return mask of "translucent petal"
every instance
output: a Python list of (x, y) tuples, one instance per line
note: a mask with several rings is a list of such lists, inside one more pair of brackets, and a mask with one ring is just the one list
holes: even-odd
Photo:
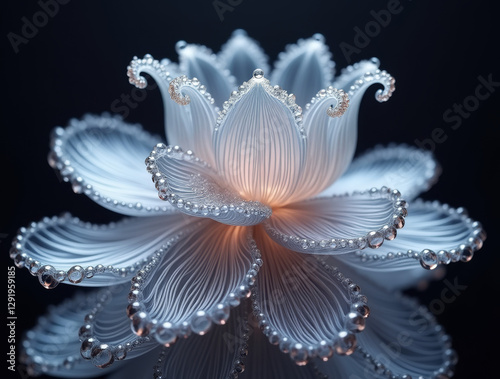
[(398, 289), (416, 285), (421, 280), (429, 277), (429, 271), (443, 265), (459, 261), (469, 261), (475, 252), (481, 248), (486, 237), (481, 225), (469, 218), (463, 208), (454, 209), (436, 202), (425, 202), (417, 200), (411, 204), (404, 229), (400, 230), (396, 239), (385, 244), (377, 252), (365, 250), (361, 253), (336, 256), (336, 262), (340, 261), (352, 267), (353, 270), (388, 289)]
[(149, 158), (148, 170), (153, 174), (153, 179), (160, 198), (169, 202), (180, 211), (193, 216), (210, 218), (225, 224), (236, 225), (253, 225), (259, 223), (271, 216), (270, 208), (258, 202), (245, 200), (235, 192), (230, 190), (219, 175), (208, 164), (197, 157), (190, 151), (185, 152), (179, 147), (169, 147), (159, 144), (152, 152)]
[(175, 72), (176, 67), (172, 67), (172, 63), (161, 64), (149, 54), (142, 59), (134, 58), (128, 68), (129, 82), (139, 88), (144, 88), (149, 84), (142, 74), (146, 73), (153, 77), (160, 89), (163, 98), (166, 136), (171, 145), (192, 146), (207, 161), (213, 164), (213, 153), (211, 145), (211, 134), (217, 116), (213, 98), (207, 91), (205, 85), (201, 84), (199, 79), (194, 77), (190, 79)]
[(393, 78), (386, 71), (376, 71), (372, 73), (368, 73), (358, 78), (353, 86), (349, 88), (348, 96), (343, 92), (330, 87), (317, 93), (316, 95), (306, 107), (304, 114), (304, 128), (307, 135), (307, 160), (299, 188), (303, 188), (301, 199), (309, 198), (327, 188), (346, 171), (353, 158), (357, 142), (357, 133), (359, 108), (364, 94), (370, 86), (377, 83), (382, 84), (385, 88), (377, 91), (376, 97), (379, 102), (387, 101), (395, 90)]
[(266, 72), (270, 72), (268, 62), (268, 58), (256, 41), (249, 37), (245, 31), (239, 29), (234, 31), (230, 39), (223, 45), (219, 54), (218, 55), (219, 60), (231, 73), (236, 79), (236, 83), (242, 83), (250, 77), (255, 69), (259, 68)]
[(362, 378), (366, 377), (380, 379), (384, 379), (393, 375), (399, 378), (407, 377), (420, 378), (438, 377), (444, 374), (451, 378), (456, 361), (456, 353), (451, 349), (450, 338), (444, 333), (442, 328), (428, 310), (420, 305), (414, 300), (404, 297), (397, 293), (390, 293), (371, 283), (359, 279), (358, 283), (364, 288), (364, 293), (370, 300), (370, 316), (365, 329), (358, 337), (358, 347), (355, 353), (350, 357), (334, 357), (326, 363), (318, 363), (318, 368), (326, 374), (333, 377), (347, 377), (348, 373)]
[(380, 61), (375, 57), (368, 60), (363, 60), (347, 67), (342, 69), (340, 74), (333, 82), (332, 86), (335, 88), (342, 89), (348, 91), (353, 84), (361, 77), (366, 73), (372, 73), (378, 70), (380, 65)]
[(297, 103), (303, 106), (315, 93), (331, 84), (334, 72), (334, 64), (331, 58), (331, 54), (324, 42), (324, 37), (320, 34), (316, 34), (308, 39), (300, 39), (296, 44), (288, 45), (285, 52), (281, 53), (278, 57), (271, 79), (272, 83), (278, 85), (297, 96)]
[(303, 367), (297, 365), (292, 361), (288, 355), (281, 352), (278, 346), (271, 344), (257, 327), (250, 329), (251, 334), (248, 343), (248, 356), (245, 364), (246, 368), (242, 375), (239, 376), (240, 379), (319, 379), (312, 364), (309, 364)]
[(385, 240), (395, 239), (401, 218), (405, 220), (406, 210), (404, 206), (399, 207), (400, 193), (396, 190), (392, 191), (385, 187), (379, 190), (373, 189), (369, 191), (323, 198), (317, 198), (293, 204), (274, 210), (272, 217), (264, 222), (264, 226), (267, 232), (274, 241), (294, 251), (316, 254), (343, 254), (369, 247), (373, 249), (379, 248)]
[(128, 215), (149, 216), (172, 211), (172, 207), (162, 202), (158, 199), (154, 190), (148, 183), (149, 178), (143, 166), (144, 159), (152, 148), (160, 139), (147, 133), (138, 125), (126, 124), (118, 118), (106, 115), (100, 116), (87, 115), (81, 120), (71, 120), (70, 125), (65, 129), (58, 127), (54, 129), (51, 143), (52, 149), (49, 155), (49, 162), (54, 169), (58, 170), (64, 181), (71, 183), (73, 190), (77, 193), (84, 193), (99, 204), (113, 211)]
[[(225, 225), (208, 220), (202, 220), (171, 241), (160, 256), (140, 271), (146, 272), (132, 282), (138, 293), (131, 292), (131, 296), (136, 297), (132, 305), (131, 317), (134, 330), (139, 335), (150, 334), (159, 341), (168, 344), (170, 340), (164, 335), (184, 337), (192, 333), (203, 335), (209, 330), (213, 323), (224, 324), (229, 316), (229, 309), (239, 304), (240, 299), (248, 297), (259, 268), (258, 261), (260, 254), (251, 238), (251, 228)], [(159, 326), (168, 324), (168, 330)]]
[(364, 329), (364, 317), (350, 309), (352, 305), (362, 298), (359, 287), (337, 270), (326, 271), (313, 256), (296, 253), (273, 242), (259, 226), (255, 234), (256, 242), (263, 255), (264, 264), (259, 273), (253, 297), (255, 314), (264, 333), (271, 343), (279, 345), (281, 350), (288, 353), (295, 363), (302, 365), (315, 356), (328, 355), (334, 350), (341, 354), (351, 355), (357, 342), (354, 333)]
[(176, 45), (176, 49), (179, 56), (179, 67), (182, 73), (192, 78), (195, 77), (205, 84), (208, 90), (212, 94), (216, 104), (220, 106), (230, 95), (232, 90), (236, 89), (236, 82), (234, 78), (230, 73), (218, 60), (217, 56), (209, 49), (203, 45), (188, 44), (184, 41), (179, 41)]
[(138, 269), (154, 255), (154, 251), (166, 243), (168, 239), (188, 224), (189, 220), (183, 213), (154, 217), (132, 218), (104, 225), (98, 225), (84, 222), (67, 214), (60, 217), (46, 218), (25, 228), (21, 228), (13, 243), (10, 255), (19, 268), (26, 267), (32, 275), (37, 276), (44, 288), (52, 289), (62, 282), (82, 286), (107, 286), (128, 281)]
[[(204, 336), (194, 335), (186, 339), (180, 339), (171, 347), (164, 350), (159, 359), (157, 372), (163, 378), (216, 379), (233, 377), (245, 369), (245, 360), (248, 353), (246, 345), (248, 337), (248, 316), (243, 305), (232, 310), (228, 322), (223, 325), (216, 326)], [(195, 358), (195, 364), (192, 363)]]
[(81, 342), (80, 355), (98, 368), (108, 368), (120, 361), (134, 359), (152, 351), (159, 345), (149, 337), (135, 335), (130, 328), (130, 322), (126, 312), (129, 301), (128, 294), (130, 290), (130, 286), (126, 284), (112, 287), (99, 291), (95, 302), (82, 319), (78, 333)]
[(441, 171), (431, 152), (422, 150), (406, 145), (392, 145), (385, 147), (380, 146), (365, 153), (353, 161), (344, 175), (337, 180), (319, 196), (326, 196), (360, 190), (367, 186), (398, 188), (406, 200), (411, 200), (430, 188), (436, 181)]
[[(95, 290), (85, 295), (80, 293), (56, 306), (50, 307), (47, 314), (39, 318), (35, 327), (27, 332), (22, 341), (22, 352), (18, 369), (22, 376), (23, 365), (26, 370), (26, 374), (30, 376), (37, 376), (43, 374), (64, 378), (84, 378), (100, 376), (103, 372), (82, 358), (80, 351), (81, 342), (78, 336), (79, 330), (86, 314), (95, 305), (99, 292)], [(121, 366), (115, 364), (115, 368)]]
[(231, 187), (245, 198), (261, 202), (268, 205), (278, 205), (291, 201), (291, 197), (298, 191), (297, 185), (305, 155), (305, 141), (300, 127), (301, 109), (295, 104), (293, 96), (289, 96), (285, 91), (270, 86), (262, 71), (256, 70), (253, 78), (239, 87), (239, 91), (234, 93), (221, 111), (214, 134), (214, 147), (217, 169)]

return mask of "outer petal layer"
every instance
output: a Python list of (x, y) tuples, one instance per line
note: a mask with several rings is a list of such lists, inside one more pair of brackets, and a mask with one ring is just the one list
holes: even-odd
[[(22, 342), (23, 352), (20, 356), (20, 362), (26, 369), (26, 374), (33, 376), (44, 374), (57, 377), (68, 378), (84, 378), (101, 376), (103, 372), (84, 360), (80, 354), (80, 347), (81, 343), (78, 338), (78, 332), (85, 315), (96, 303), (99, 292), (95, 291), (87, 295), (79, 294), (50, 309), (46, 315), (39, 318), (37, 325), (27, 332)], [(22, 371), (21, 364), (18, 370)]]
[[(247, 347), (248, 333), (248, 318), (246, 307), (242, 305), (232, 310), (231, 315), (227, 323), (216, 327), (204, 336), (193, 335), (186, 339), (181, 339), (173, 346), (163, 351), (160, 355), (155, 373), (163, 378), (215, 379), (226, 378), (237, 378), (239, 373), (245, 370), (245, 360), (248, 353)], [(193, 364), (193, 357), (196, 357), (196, 364)]]
[(374, 189), (349, 195), (317, 198), (297, 203), (275, 210), (271, 218), (264, 223), (264, 227), (273, 240), (282, 245), (295, 251), (317, 254), (343, 254), (368, 247), (375, 249), (380, 247), (385, 240), (392, 240), (396, 237), (397, 229), (404, 225), (404, 218), (407, 214), (405, 201), (401, 200), (399, 191), (383, 187), (381, 190)]
[(343, 378), (353, 374), (361, 378), (366, 377), (380, 379), (391, 377), (403, 378), (407, 377), (418, 378), (448, 378), (452, 376), (454, 367), (457, 362), (456, 353), (451, 348), (450, 339), (443, 331), (429, 311), (413, 300), (402, 296), (397, 293), (389, 293), (380, 287), (361, 279), (357, 282), (364, 287), (364, 292), (370, 300), (370, 317), (365, 329), (358, 337), (358, 347), (355, 353), (350, 357), (335, 357), (326, 363), (319, 363), (318, 368), (330, 376)]
[(313, 364), (309, 364), (303, 367), (296, 365), (293, 361), (289, 359), (288, 355), (281, 352), (278, 346), (271, 344), (258, 328), (250, 328), (250, 337), (248, 343), (248, 357), (245, 363), (246, 368), (243, 374), (238, 377), (241, 379), (317, 379), (322, 378), (318, 373)]
[(84, 193), (99, 204), (116, 212), (128, 215), (149, 216), (171, 211), (172, 207), (158, 200), (154, 190), (148, 183), (149, 179), (142, 163), (150, 150), (160, 139), (152, 136), (142, 130), (140, 126), (127, 124), (116, 117), (87, 115), (81, 120), (72, 120), (66, 130), (60, 127), (54, 128), (52, 140), (52, 150), (49, 156), (49, 164), (59, 171), (64, 180), (71, 183), (74, 191), (78, 193)]
[(233, 94), (222, 110), (214, 134), (214, 149), (216, 156), (217, 170), (229, 185), (247, 199), (258, 201), (268, 205), (276, 205), (291, 201), (291, 197), (298, 191), (297, 185), (305, 155), (305, 141), (300, 127), (301, 111), (294, 101), (284, 90), (271, 87), (268, 80), (263, 77), (263, 71), (255, 70), (253, 79), (239, 87), (239, 91)]
[(270, 208), (258, 202), (245, 200), (236, 193), (227, 188), (222, 179), (209, 165), (198, 158), (189, 150), (185, 153), (178, 147), (168, 147), (160, 143), (154, 149), (147, 160), (148, 170), (152, 175), (160, 198), (168, 201), (183, 213), (198, 217), (206, 217), (230, 225), (253, 225), (259, 223), (271, 216)]
[(360, 293), (359, 287), (341, 273), (333, 270), (328, 273), (314, 257), (293, 252), (273, 242), (262, 229), (256, 229), (256, 242), (263, 255), (264, 264), (259, 274), (253, 298), (254, 302), (254, 313), (258, 318), (260, 326), (272, 344), (279, 345), (282, 351), (288, 353), (297, 364), (304, 365), (312, 356), (329, 357), (335, 351), (339, 354), (350, 354), (355, 350), (356, 340), (354, 333), (363, 330), (365, 322), (362, 314), (358, 313), (357, 309), (363, 308), (362, 302), (364, 298)]
[(142, 269), (133, 280), (133, 289), (130, 295), (131, 303), (128, 310), (134, 331), (141, 336), (152, 335), (159, 343), (170, 344), (178, 337), (184, 337), (192, 333), (203, 335), (208, 331), (213, 323), (224, 324), (229, 316), (229, 309), (239, 304), (241, 298), (248, 297), (260, 266), (260, 254), (251, 238), (249, 228), (219, 224), (209, 220), (203, 220), (174, 239), (163, 249), (158, 252), (156, 259)]
[(387, 186), (391, 188), (398, 188), (407, 200), (411, 200), (430, 188), (436, 181), (441, 171), (439, 166), (430, 152), (404, 145), (391, 145), (387, 147), (378, 147), (365, 153), (353, 161), (346, 173), (319, 195), (326, 196), (359, 190), (371, 185), (376, 187)]
[(418, 200), (410, 204), (411, 205), (405, 228), (398, 233), (398, 238), (384, 245), (376, 252), (365, 251), (336, 257), (336, 259), (350, 266), (357, 272), (384, 287), (388, 289), (395, 289), (408, 287), (429, 276), (427, 270), (431, 270), (443, 265), (459, 261), (468, 262), (482, 246), (486, 235), (480, 224), (470, 219), (463, 208), (454, 209), (436, 202), (425, 202)]
[(52, 289), (61, 282), (84, 286), (108, 286), (129, 281), (133, 274), (154, 255), (154, 251), (166, 243), (169, 238), (179, 232), (190, 221), (182, 214), (172, 214), (159, 217), (132, 218), (105, 225), (97, 225), (84, 222), (67, 214), (61, 217), (46, 218), (25, 228), (21, 228), (13, 243), (10, 255), (17, 267), (28, 269), (32, 275), (37, 276), (40, 282), (45, 288)]

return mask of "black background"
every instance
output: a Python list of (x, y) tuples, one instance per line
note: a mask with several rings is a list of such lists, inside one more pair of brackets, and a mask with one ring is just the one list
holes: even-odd
[[(497, 15), (489, 1), (401, 1), (402, 10), (349, 61), (340, 48), (341, 43), (354, 45), (355, 27), (364, 28), (373, 18), (371, 10), (387, 9), (387, 1), (321, 1), (317, 0), (277, 2), (266, 1), (232, 0), (235, 5), (220, 19), (211, 1), (81, 1), (73, 0), (59, 9), (28, 43), (20, 45), (16, 54), (7, 37), (9, 31), (20, 35), (24, 17), (30, 20), (42, 8), (34, 1), (4, 2), (2, 13), (2, 98), (1, 171), (2, 202), (1, 217), (2, 249), (5, 265), (13, 265), (8, 258), (8, 248), (17, 228), (39, 219), (66, 211), (92, 222), (105, 222), (118, 217), (101, 208), (82, 195), (73, 194), (69, 185), (60, 182), (46, 162), (50, 129), (57, 125), (65, 126), (69, 119), (88, 113), (112, 112), (111, 104), (123, 94), (129, 95), (133, 89), (126, 78), (126, 68), (132, 57), (150, 53), (156, 58), (166, 57), (176, 60), (174, 45), (179, 39), (207, 45), (217, 52), (235, 28), (243, 28), (260, 43), (273, 62), (285, 45), (318, 32), (324, 34), (334, 56), (338, 70), (357, 60), (378, 56), (384, 68), (396, 78), (397, 91), (388, 103), (380, 104), (373, 99), (374, 88), (365, 97), (360, 111), (358, 152), (380, 143), (401, 142), (411, 144), (430, 137), (436, 128), (442, 128), (448, 139), (435, 146), (434, 152), (444, 171), (438, 183), (423, 197), (449, 203), (452, 207), (465, 206), (472, 218), (482, 222), (490, 237), (483, 248), (469, 264), (460, 263), (449, 266), (447, 278), (468, 287), (437, 316), (453, 338), (460, 360), (455, 378), (486, 377), (496, 369), (496, 347), (499, 336), (497, 322), (498, 313), (496, 237), (498, 208), (496, 177), (498, 173), (497, 138), (499, 95), (498, 90), (485, 100), (454, 130), (443, 118), (443, 112), (474, 94), (480, 76), (499, 82)], [(16, 270), (17, 296), (17, 336), (32, 326), (49, 303), (56, 303), (73, 292), (74, 287), (62, 286), (47, 292), (24, 270)], [(163, 112), (159, 91), (147, 91), (147, 99), (131, 110), (125, 121), (140, 122), (149, 131), (163, 133)], [(425, 306), (441, 296), (444, 284), (435, 281), (425, 292), (413, 291)]]

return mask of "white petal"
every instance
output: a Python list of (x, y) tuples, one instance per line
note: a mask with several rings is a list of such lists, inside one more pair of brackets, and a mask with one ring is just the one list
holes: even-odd
[[(171, 145), (192, 146), (207, 161), (213, 164), (213, 153), (211, 145), (211, 137), (216, 118), (216, 110), (213, 99), (199, 79), (195, 78), (189, 79), (185, 76), (175, 73), (175, 69), (170, 62), (161, 64), (148, 55), (143, 59), (134, 58), (128, 68), (129, 81), (139, 88), (145, 88), (148, 84), (142, 73), (146, 73), (152, 76), (159, 87), (163, 98), (166, 136)], [(173, 75), (179, 75), (176, 79)]]
[(395, 90), (393, 78), (386, 71), (377, 71), (372, 74), (368, 73), (358, 78), (348, 92), (348, 96), (343, 92), (330, 87), (319, 92), (306, 107), (304, 114), (304, 126), (308, 142), (307, 148), (308, 152), (307, 161), (303, 174), (300, 187), (305, 189), (301, 199), (304, 199), (319, 193), (330, 185), (345, 172), (351, 162), (354, 155), (357, 142), (357, 133), (359, 108), (365, 91), (372, 85), (378, 83), (385, 87), (377, 91), (376, 97), (379, 102), (387, 101)]
[(297, 185), (305, 155), (305, 141), (300, 127), (301, 109), (295, 104), (294, 99), (281, 89), (271, 87), (261, 71), (255, 70), (253, 79), (239, 87), (239, 92), (233, 94), (221, 113), (214, 134), (214, 147), (217, 169), (231, 187), (245, 198), (261, 202), (268, 205), (277, 205), (292, 201), (291, 197), (298, 192)]
[(406, 214), (406, 209), (400, 205), (401, 199), (398, 191), (392, 191), (385, 187), (379, 190), (373, 189), (369, 191), (323, 198), (316, 198), (298, 203), (290, 204), (285, 207), (274, 210), (272, 217), (264, 223), (264, 227), (273, 240), (291, 250), (315, 254), (343, 254), (368, 247), (374, 249), (379, 248), (386, 239), (391, 240), (395, 238), (399, 225)]
[(150, 155), (148, 169), (152, 174), (160, 198), (168, 201), (180, 211), (193, 216), (210, 218), (225, 224), (236, 225), (253, 225), (259, 223), (271, 216), (271, 208), (257, 202), (245, 200), (233, 191), (229, 190), (224, 182), (210, 165), (196, 157), (191, 151), (184, 153), (180, 147), (168, 147), (164, 145), (157, 145)]
[(236, 89), (236, 82), (234, 78), (227, 69), (223, 68), (223, 66), (218, 60), (216, 55), (209, 49), (203, 45), (188, 44), (184, 41), (179, 41), (176, 45), (176, 49), (179, 56), (179, 66), (181, 72), (191, 78), (196, 77), (207, 86), (207, 88), (214, 98), (217, 105), (219, 105), (230, 96), (232, 90)]
[(334, 373), (340, 374), (339, 377), (346, 377), (347, 373), (356, 374), (363, 378), (366, 377), (382, 379), (392, 376), (401, 377), (407, 375), (416, 378), (438, 377), (437, 374), (445, 374), (451, 377), (456, 360), (456, 354), (451, 348), (450, 340), (441, 327), (427, 309), (419, 305), (417, 301), (404, 297), (397, 293), (390, 293), (377, 286), (359, 279), (360, 284), (364, 289), (364, 293), (369, 297), (370, 316), (365, 329), (358, 337), (358, 347), (355, 353), (350, 357), (334, 357), (326, 363), (318, 363), (318, 369), (335, 378)]
[(376, 252), (364, 251), (363, 253), (338, 256), (334, 259), (350, 266), (357, 272), (384, 287), (388, 289), (398, 289), (416, 285), (421, 280), (430, 276), (428, 271), (422, 268), (431, 269), (457, 261), (469, 261), (475, 252), (481, 248), (486, 236), (480, 224), (470, 219), (462, 208), (454, 209), (436, 202), (425, 202), (417, 200), (411, 204), (404, 229), (400, 230), (396, 239), (385, 244)]
[(285, 248), (269, 239), (262, 229), (257, 229), (255, 235), (257, 245), (262, 253), (264, 264), (259, 273), (254, 294), (254, 311), (265, 334), (271, 343), (278, 344), (283, 352), (287, 352), (296, 363), (302, 365), (315, 356), (328, 356), (335, 350), (339, 353), (351, 354), (355, 348), (356, 338), (353, 333), (364, 329), (364, 317), (350, 309), (361, 297), (359, 288), (341, 273), (336, 270), (327, 271), (321, 266), (319, 261), (310, 255), (299, 254)]
[(357, 137), (357, 111), (353, 112), (348, 108), (349, 102), (347, 93), (329, 87), (318, 92), (312, 100), (304, 114), (304, 126), (307, 137), (307, 161), (302, 173), (300, 185), (301, 199), (306, 199), (319, 193), (340, 177), (351, 162), (356, 147)]
[(52, 150), (49, 156), (49, 163), (53, 168), (58, 170), (64, 180), (71, 183), (74, 191), (78, 193), (84, 193), (99, 204), (116, 212), (129, 215), (148, 216), (172, 211), (172, 207), (159, 201), (153, 188), (148, 184), (149, 178), (144, 169), (144, 159), (152, 148), (160, 139), (147, 133), (138, 125), (127, 124), (116, 117), (87, 115), (81, 120), (72, 120), (69, 127), (65, 128), (58, 127), (54, 129), (52, 139)]
[(137, 299), (131, 305), (129, 312), (135, 332), (143, 336), (150, 334), (159, 342), (168, 344), (170, 340), (165, 340), (166, 331), (158, 326), (169, 324), (170, 337), (184, 337), (192, 333), (204, 335), (214, 323), (224, 324), (229, 316), (229, 309), (239, 304), (240, 299), (250, 296), (250, 288), (253, 284), (259, 267), (260, 254), (251, 239), (251, 229), (243, 227), (225, 225), (208, 220), (202, 220), (171, 241), (159, 257), (146, 266), (139, 277), (135, 278), (132, 282), (137, 291), (130, 294)]
[(363, 60), (347, 67), (342, 69), (340, 74), (333, 82), (332, 86), (336, 88), (341, 89), (348, 91), (355, 82), (357, 80), (365, 74), (369, 72), (372, 73), (379, 69), (380, 63), (378, 59), (374, 57), (369, 60)]
[(231, 73), (236, 79), (236, 83), (242, 83), (250, 77), (255, 69), (260, 68), (265, 72), (269, 72), (268, 58), (256, 41), (249, 37), (245, 31), (239, 29), (234, 31), (230, 39), (223, 45), (219, 54), (218, 55), (219, 60)]
[(297, 365), (290, 359), (288, 355), (280, 351), (279, 347), (271, 344), (257, 327), (250, 329), (251, 334), (248, 343), (248, 349), (249, 353), (245, 363), (246, 368), (242, 375), (239, 376), (239, 379), (319, 379), (312, 364), (302, 367)]
[(67, 215), (61, 217), (45, 218), (42, 221), (21, 229), (14, 241), (10, 254), (18, 268), (26, 267), (32, 275), (37, 276), (41, 284), (46, 288), (53, 288), (61, 282), (84, 286), (108, 286), (129, 281), (135, 271), (154, 255), (154, 251), (159, 248), (189, 222), (186, 216), (180, 213), (155, 217), (133, 218), (104, 225), (89, 224)]
[(278, 85), (297, 96), (297, 104), (304, 105), (317, 92), (331, 84), (334, 72), (334, 64), (331, 58), (331, 54), (324, 42), (324, 37), (320, 34), (316, 34), (307, 40), (301, 39), (295, 44), (287, 46), (286, 51), (280, 54), (271, 78), (272, 83)]
[(391, 145), (387, 147), (378, 147), (365, 153), (353, 161), (346, 173), (319, 195), (328, 196), (334, 194), (340, 194), (362, 189), (368, 186), (397, 188), (404, 196), (405, 200), (411, 200), (430, 188), (436, 181), (441, 171), (431, 152), (426, 151), (405, 145)]
[[(204, 336), (194, 335), (186, 339), (181, 339), (172, 346), (164, 350), (160, 356), (158, 364), (159, 368), (157, 372), (163, 378), (216, 379), (234, 377), (244, 369), (245, 358), (248, 351), (246, 345), (248, 337), (248, 316), (243, 305), (232, 310), (228, 322), (223, 325), (216, 326)], [(193, 365), (193, 358), (197, 361)]]

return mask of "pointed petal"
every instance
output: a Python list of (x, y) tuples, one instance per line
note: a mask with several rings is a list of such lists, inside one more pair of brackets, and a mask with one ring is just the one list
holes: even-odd
[(369, 191), (323, 198), (316, 198), (298, 203), (290, 204), (285, 207), (274, 210), (272, 217), (264, 222), (264, 227), (271, 238), (276, 242), (291, 250), (313, 254), (343, 254), (369, 247), (373, 249), (379, 248), (385, 239), (391, 240), (396, 237), (397, 229), (406, 214), (405, 204), (401, 203), (400, 193), (396, 189), (392, 191), (385, 187), (379, 190), (373, 189)]
[(72, 120), (67, 128), (58, 127), (54, 129), (51, 143), (52, 149), (49, 155), (49, 164), (60, 173), (64, 181), (71, 183), (73, 190), (77, 193), (84, 193), (97, 203), (113, 211), (128, 215), (149, 216), (172, 211), (172, 207), (159, 201), (154, 191), (148, 183), (149, 179), (143, 165), (144, 158), (160, 138), (149, 135), (138, 125), (126, 124), (116, 117), (87, 115), (81, 120)]
[(201, 335), (205, 334), (213, 323), (224, 324), (229, 316), (229, 309), (239, 304), (241, 298), (248, 297), (259, 267), (260, 255), (251, 238), (251, 228), (228, 226), (208, 220), (203, 220), (171, 241), (159, 257), (142, 269), (143, 274), (133, 280), (133, 285), (136, 290), (131, 292), (131, 299), (135, 296), (135, 302), (131, 303), (129, 314), (132, 320), (133, 328), (138, 335), (152, 335), (159, 343), (170, 344), (178, 337), (185, 337), (192, 332)]
[(319, 193), (330, 185), (345, 172), (351, 162), (354, 155), (357, 142), (357, 133), (359, 108), (365, 91), (372, 85), (376, 83), (382, 84), (385, 88), (377, 91), (376, 97), (379, 102), (387, 101), (395, 90), (393, 78), (386, 71), (376, 71), (372, 74), (368, 73), (358, 78), (350, 88), (347, 96), (344, 92), (331, 87), (320, 91), (307, 105), (304, 114), (304, 127), (308, 142), (307, 148), (308, 152), (307, 161), (301, 180), (301, 188), (304, 188), (302, 200)]
[(356, 147), (357, 137), (357, 114), (349, 111), (349, 99), (346, 93), (341, 90), (336, 90), (332, 86), (318, 92), (312, 100), (304, 114), (304, 126), (307, 137), (307, 161), (302, 173), (300, 188), (301, 188), (301, 199), (307, 199), (319, 193), (340, 177), (351, 162)]
[(242, 375), (239, 376), (240, 379), (320, 379), (315, 370), (312, 363), (302, 367), (297, 365), (290, 359), (288, 355), (281, 352), (278, 346), (271, 344), (258, 328), (255, 327), (250, 330), (250, 337), (248, 343), (248, 349), (249, 353), (245, 364), (246, 368)]
[(254, 306), (254, 314), (258, 317), (259, 323), (272, 344), (279, 344), (281, 350), (288, 353), (297, 364), (303, 365), (311, 358), (318, 356), (329, 356), (334, 350), (341, 354), (351, 354), (355, 348), (356, 338), (353, 333), (364, 329), (364, 317), (350, 308), (362, 298), (358, 286), (335, 269), (326, 272), (317, 259), (309, 255), (298, 254), (273, 242), (262, 229), (257, 229), (255, 235), (257, 245), (261, 251), (265, 263), (259, 273), (253, 294)]
[(363, 60), (347, 67), (341, 70), (340, 74), (333, 82), (332, 86), (335, 88), (342, 89), (345, 91), (349, 91), (350, 87), (361, 77), (366, 73), (372, 73), (378, 70), (380, 65), (380, 61), (374, 57), (368, 60)]
[(447, 378), (452, 376), (454, 367), (457, 362), (456, 354), (451, 347), (450, 338), (444, 333), (442, 328), (431, 314), (425, 307), (419, 306), (418, 302), (397, 293), (390, 293), (373, 284), (360, 280), (359, 283), (365, 288), (364, 292), (370, 300), (370, 316), (364, 332), (359, 335), (357, 351), (350, 357), (334, 357), (326, 363), (318, 363), (318, 368), (326, 374), (336, 377), (334, 373), (344, 373), (338, 377), (347, 377), (346, 373), (379, 379), (390, 377), (437, 378), (440, 374)]
[(373, 186), (378, 187), (385, 186), (398, 189), (409, 202), (428, 189), (436, 182), (441, 170), (432, 153), (405, 145), (392, 145), (385, 147), (377, 147), (356, 158), (345, 173), (319, 196), (327, 196), (360, 190), (368, 183)]
[(195, 77), (205, 84), (215, 100), (215, 103), (220, 106), (230, 95), (232, 90), (236, 88), (236, 82), (234, 78), (227, 69), (223, 68), (223, 66), (218, 60), (216, 55), (209, 49), (203, 45), (188, 44), (184, 41), (179, 41), (176, 45), (176, 50), (179, 56), (179, 65), (181, 72), (189, 77)]
[(415, 285), (420, 280), (429, 276), (428, 271), (436, 268), (440, 265), (446, 265), (450, 263), (459, 261), (468, 262), (482, 246), (486, 235), (480, 224), (469, 218), (463, 208), (454, 209), (436, 202), (425, 202), (418, 200), (411, 204), (409, 214), (406, 219), (406, 226), (398, 232), (398, 236), (395, 240), (383, 245), (377, 253), (366, 250), (362, 253), (337, 256), (336, 259), (350, 266), (353, 270), (388, 289), (404, 288)]
[(174, 214), (157, 217), (131, 218), (105, 225), (89, 224), (67, 214), (60, 217), (46, 218), (25, 228), (21, 228), (13, 243), (10, 255), (19, 268), (26, 267), (32, 275), (37, 276), (41, 284), (48, 289), (55, 288), (60, 282), (84, 286), (107, 286), (128, 281), (143, 264), (154, 255), (154, 251), (159, 248), (189, 222), (184, 214)]
[(297, 103), (303, 106), (315, 93), (331, 84), (335, 66), (331, 58), (331, 54), (326, 46), (324, 37), (320, 34), (316, 34), (307, 40), (301, 39), (295, 44), (287, 46), (286, 51), (280, 54), (271, 78), (272, 83), (278, 85), (297, 96)]
[(262, 49), (255, 40), (249, 37), (245, 31), (239, 29), (234, 31), (230, 39), (223, 45), (219, 54), (218, 55), (219, 60), (231, 73), (236, 79), (236, 83), (241, 83), (248, 79), (252, 74), (254, 70), (259, 68), (266, 72), (270, 72), (268, 62), (268, 58)]
[(217, 116), (213, 98), (207, 91), (205, 86), (196, 78), (189, 79), (185, 76), (173, 77), (175, 68), (169, 61), (166, 65), (160, 63), (148, 54), (142, 59), (134, 58), (128, 68), (129, 82), (139, 88), (145, 88), (148, 84), (142, 74), (146, 73), (154, 78), (161, 92), (163, 98), (165, 118), (165, 129), (167, 138), (170, 144), (182, 146), (192, 146), (207, 161), (213, 164), (213, 154), (211, 142), (212, 130)]
[(18, 367), (20, 374), (23, 366), (25, 367), (27, 376), (37, 376), (43, 374), (57, 377), (70, 378), (84, 378), (101, 376), (103, 372), (82, 358), (80, 351), (81, 342), (78, 337), (78, 333), (85, 315), (95, 306), (99, 291), (94, 291), (85, 295), (80, 293), (56, 306), (51, 307), (46, 315), (39, 318), (36, 326), (25, 334), (22, 341), (22, 354), (20, 354), (20, 363)]
[[(213, 379), (238, 377), (238, 373), (245, 369), (245, 359), (248, 352), (246, 345), (248, 338), (248, 317), (244, 304), (232, 310), (228, 322), (223, 325), (218, 325), (204, 336), (194, 335), (186, 339), (181, 339), (169, 348), (165, 348), (159, 358), (157, 374), (165, 378)], [(196, 357), (196, 364), (193, 364), (193, 357)]]
[(270, 217), (271, 213), (270, 208), (258, 202), (245, 200), (234, 192), (229, 190), (217, 173), (211, 166), (199, 159), (189, 149), (185, 154), (180, 147), (165, 146), (160, 144), (152, 152), (149, 158), (148, 170), (152, 174), (160, 199), (168, 200), (171, 204), (182, 212), (197, 217), (206, 217), (230, 225), (254, 225)]
[(294, 103), (294, 99), (281, 89), (271, 87), (268, 80), (263, 77), (263, 71), (255, 70), (253, 78), (239, 87), (239, 92), (233, 94), (220, 114), (214, 134), (214, 146), (217, 168), (228, 184), (245, 198), (261, 202), (268, 205), (277, 205), (292, 201), (291, 197), (297, 192), (297, 185), (305, 155), (305, 142), (300, 125), (301, 109)]

